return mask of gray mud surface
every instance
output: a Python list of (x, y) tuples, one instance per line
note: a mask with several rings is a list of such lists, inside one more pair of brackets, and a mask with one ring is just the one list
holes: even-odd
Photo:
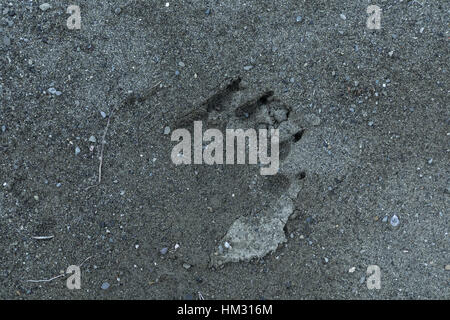
[[(197, 299), (199, 291), (205, 299), (450, 299), (449, 206), (450, 183), (449, 166), (449, 1), (357, 1), (344, 0), (290, 1), (250, 1), (180, 0), (176, 1), (104, 0), (47, 1), (52, 7), (44, 11), (38, 7), (46, 1), (0, 0), (0, 299)], [(213, 119), (214, 107), (221, 124), (237, 124), (250, 111), (249, 128), (264, 117), (269, 125), (285, 126), (287, 141), (280, 146), (283, 165), (276, 176), (261, 176), (256, 165), (173, 165), (170, 155), (175, 144), (164, 131), (167, 126), (173, 131), (183, 120), (189, 129), (195, 117)], [(261, 249), (247, 259), (222, 259), (228, 250), (246, 250), (245, 244), (223, 248), (227, 233), (236, 221), (246, 221), (246, 228), (268, 220), (261, 230), (267, 234), (272, 220), (259, 219), (263, 212), (279, 212), (275, 204), (289, 193), (289, 208), (284, 211), (271, 238), (256, 232), (253, 245)], [(48, 282), (26, 281), (51, 279), (72, 265), (81, 265), (81, 290), (68, 290), (65, 275)], [(67, 6), (74, 4), (81, 6), (82, 30), (67, 29)], [(381, 31), (366, 28), (368, 4), (382, 7)], [(366, 270), (372, 264), (381, 269), (381, 289), (368, 290)], [(231, 80), (241, 78), (240, 88), (226, 89)], [(103, 148), (101, 184), (99, 180), (99, 157)], [(267, 103), (263, 94), (271, 91), (273, 100)], [(291, 195), (293, 183), (298, 184), (299, 192)], [(46, 241), (35, 236), (54, 236)], [(399, 223), (390, 223), (395, 214)]]

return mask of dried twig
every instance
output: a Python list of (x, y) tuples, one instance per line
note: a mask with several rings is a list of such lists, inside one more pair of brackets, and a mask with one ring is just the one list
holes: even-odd
[(104, 156), (104, 147), (106, 143), (106, 137), (109, 127), (111, 119), (114, 113), (114, 110), (113, 110), (108, 118), (108, 120), (102, 139), (102, 144), (100, 157), (99, 170), (99, 177), (98, 184), (102, 183), (101, 182), (102, 176), (103, 154)]
[(79, 266), (80, 267), (87, 261), (91, 258), (93, 257), (91, 256), (87, 257)]
[(65, 276), (65, 274), (60, 274), (60, 275), (53, 277), (49, 279), (37, 280), (26, 280), (26, 282), (37, 283), (46, 282), (50, 282), (58, 278)]
[[(26, 282), (35, 283), (45, 283), (50, 282), (57, 279), (68, 275), (66, 273), (62, 273), (62, 274), (53, 277), (49, 279), (33, 280), (26, 280)], [(87, 258), (79, 265), (78, 266), (78, 267), (82, 268), (81, 267), (85, 262), (91, 258), (93, 257), (91, 256), (90, 256)]]
[(36, 240), (49, 240), (55, 237), (52, 235), (50, 236), (33, 236), (32, 238)]
[(106, 142), (106, 136), (110, 125), (111, 119), (113, 115), (115, 110), (113, 110), (108, 117), (108, 119), (107, 124), (102, 137), (102, 140), (101, 145), (102, 143), (101, 150), (99, 159), (98, 178), (98, 183), (93, 185), (89, 186), (85, 189), (86, 191), (90, 189), (91, 188), (99, 186), (101, 184), (102, 176), (102, 169), (103, 163), (104, 149)]

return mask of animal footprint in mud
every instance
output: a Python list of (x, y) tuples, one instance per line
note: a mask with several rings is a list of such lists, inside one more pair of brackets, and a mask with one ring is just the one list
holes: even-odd
[[(275, 129), (279, 129), (279, 143), (280, 157), (282, 162), (281, 171), (283, 171), (283, 163), (287, 161), (292, 145), (300, 141), (303, 135), (304, 130), (299, 123), (301, 119), (295, 115), (292, 109), (279, 101), (272, 90), (267, 90), (257, 95), (250, 95), (242, 85), (241, 78), (232, 80), (194, 110), (182, 116), (176, 124), (177, 128), (189, 125), (196, 121), (201, 121), (207, 126), (224, 129), (229, 128)], [(244, 215), (237, 219), (220, 242), (222, 244), (217, 252), (211, 254), (211, 266), (217, 267), (229, 262), (247, 261), (256, 258), (260, 258), (277, 249), (278, 245), (287, 241), (284, 231), (284, 227), (289, 217), (294, 212), (294, 200), (300, 191), (299, 172), (287, 170), (285, 175), (289, 181), (288, 185), (280, 197), (265, 210), (256, 216), (249, 217)]]

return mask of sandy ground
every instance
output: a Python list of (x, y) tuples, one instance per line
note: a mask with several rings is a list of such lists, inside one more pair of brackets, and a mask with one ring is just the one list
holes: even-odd
[[(376, 2), (343, 0), (293, 1), (205, 1), (198, 0), (160, 1), (49, 1), (52, 7), (44, 11), (38, 7), (45, 1), (0, 0), (0, 299), (197, 299), (199, 291), (205, 299), (450, 299), (449, 209), (449, 3), (445, 1), (380, 0)], [(232, 224), (241, 217), (251, 218), (270, 207), (289, 189), (290, 179), (285, 175), (261, 176), (256, 165), (173, 165), (170, 155), (175, 143), (163, 132), (167, 126), (173, 131), (181, 116), (200, 107), (231, 80), (241, 77), (243, 88), (226, 96), (220, 107), (230, 110), (270, 90), (277, 102), (298, 116), (303, 136), (281, 147), (289, 165), (299, 173), (300, 192), (294, 199), (294, 210), (284, 228), (286, 242), (264, 257), (215, 267), (210, 262)], [(72, 265), (81, 265), (81, 290), (68, 290), (65, 276), (46, 282), (26, 282), (53, 278)], [(382, 7), (381, 30), (368, 30), (366, 8), (371, 3)], [(66, 25), (68, 5), (80, 5), (82, 21), (81, 30), (69, 30)], [(378, 265), (381, 271), (381, 289), (368, 290), (367, 266)], [(99, 186), (99, 157), (103, 148), (102, 177)], [(36, 240), (35, 236), (54, 236), (48, 240)], [(399, 225), (390, 222), (395, 214)]]

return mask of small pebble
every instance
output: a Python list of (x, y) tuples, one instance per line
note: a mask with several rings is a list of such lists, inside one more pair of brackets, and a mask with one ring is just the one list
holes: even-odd
[(344, 14), (340, 14), (340, 18), (343, 20), (346, 20), (346, 16)]
[(386, 215), (382, 220), (382, 222), (386, 223), (387, 221), (388, 223), (388, 218)]
[(89, 141), (89, 142), (96, 143), (97, 141), (95, 137), (96, 136), (90, 136)]
[(102, 117), (102, 118), (106, 118), (106, 116), (107, 116), (105, 112), (101, 111), (100, 112), (100, 113)]
[(167, 254), (168, 250), (168, 248), (162, 248), (160, 251), (161, 254), (163, 255)]
[(390, 220), (390, 224), (394, 227), (397, 227), (399, 224), (399, 217), (398, 219), (397, 215), (393, 215)]
[(311, 124), (312, 126), (316, 126), (320, 125), (321, 121), (321, 119), (317, 116), (314, 114), (309, 114), (305, 117), (307, 121), (307, 122)]
[(6, 130), (6, 126), (4, 125), (3, 124), (1, 128), (2, 132), (5, 132)]
[(76, 147), (75, 150), (75, 155), (78, 155), (81, 151), (79, 147)]
[(244, 66), (244, 70), (247, 71), (251, 70), (253, 67), (254, 66), (249, 65), (248, 66)]
[(119, 7), (115, 9), (115, 14), (119, 15), (121, 12), (122, 11), (120, 7)]
[(187, 270), (189, 270), (191, 267), (191, 265), (187, 263), (183, 263), (183, 267)]
[(450, 271), (450, 264), (446, 265), (444, 269), (447, 271)]
[(47, 11), (47, 10), (52, 8), (52, 6), (48, 3), (43, 3), (45, 4), (41, 4), (39, 7), (41, 11)]
[(164, 135), (169, 135), (171, 131), (170, 127), (166, 126), (164, 129)]
[(185, 64), (183, 62), (179, 62), (178, 65), (181, 67), (185, 67)]
[(175, 72), (175, 76), (176, 74), (178, 76), (180, 73), (177, 69)]
[(110, 285), (108, 282), (104, 282), (101, 286), (102, 291), (103, 290), (105, 290), (109, 289)]
[(348, 272), (350, 273), (354, 273), (356, 271), (356, 267), (351, 267)]
[(3, 40), (3, 44), (6, 46), (10, 46), (11, 45), (11, 41), (9, 37), (8, 36), (4, 36)]
[(297, 16), (296, 18), (296, 22), (301, 22), (302, 20), (302, 16)]

